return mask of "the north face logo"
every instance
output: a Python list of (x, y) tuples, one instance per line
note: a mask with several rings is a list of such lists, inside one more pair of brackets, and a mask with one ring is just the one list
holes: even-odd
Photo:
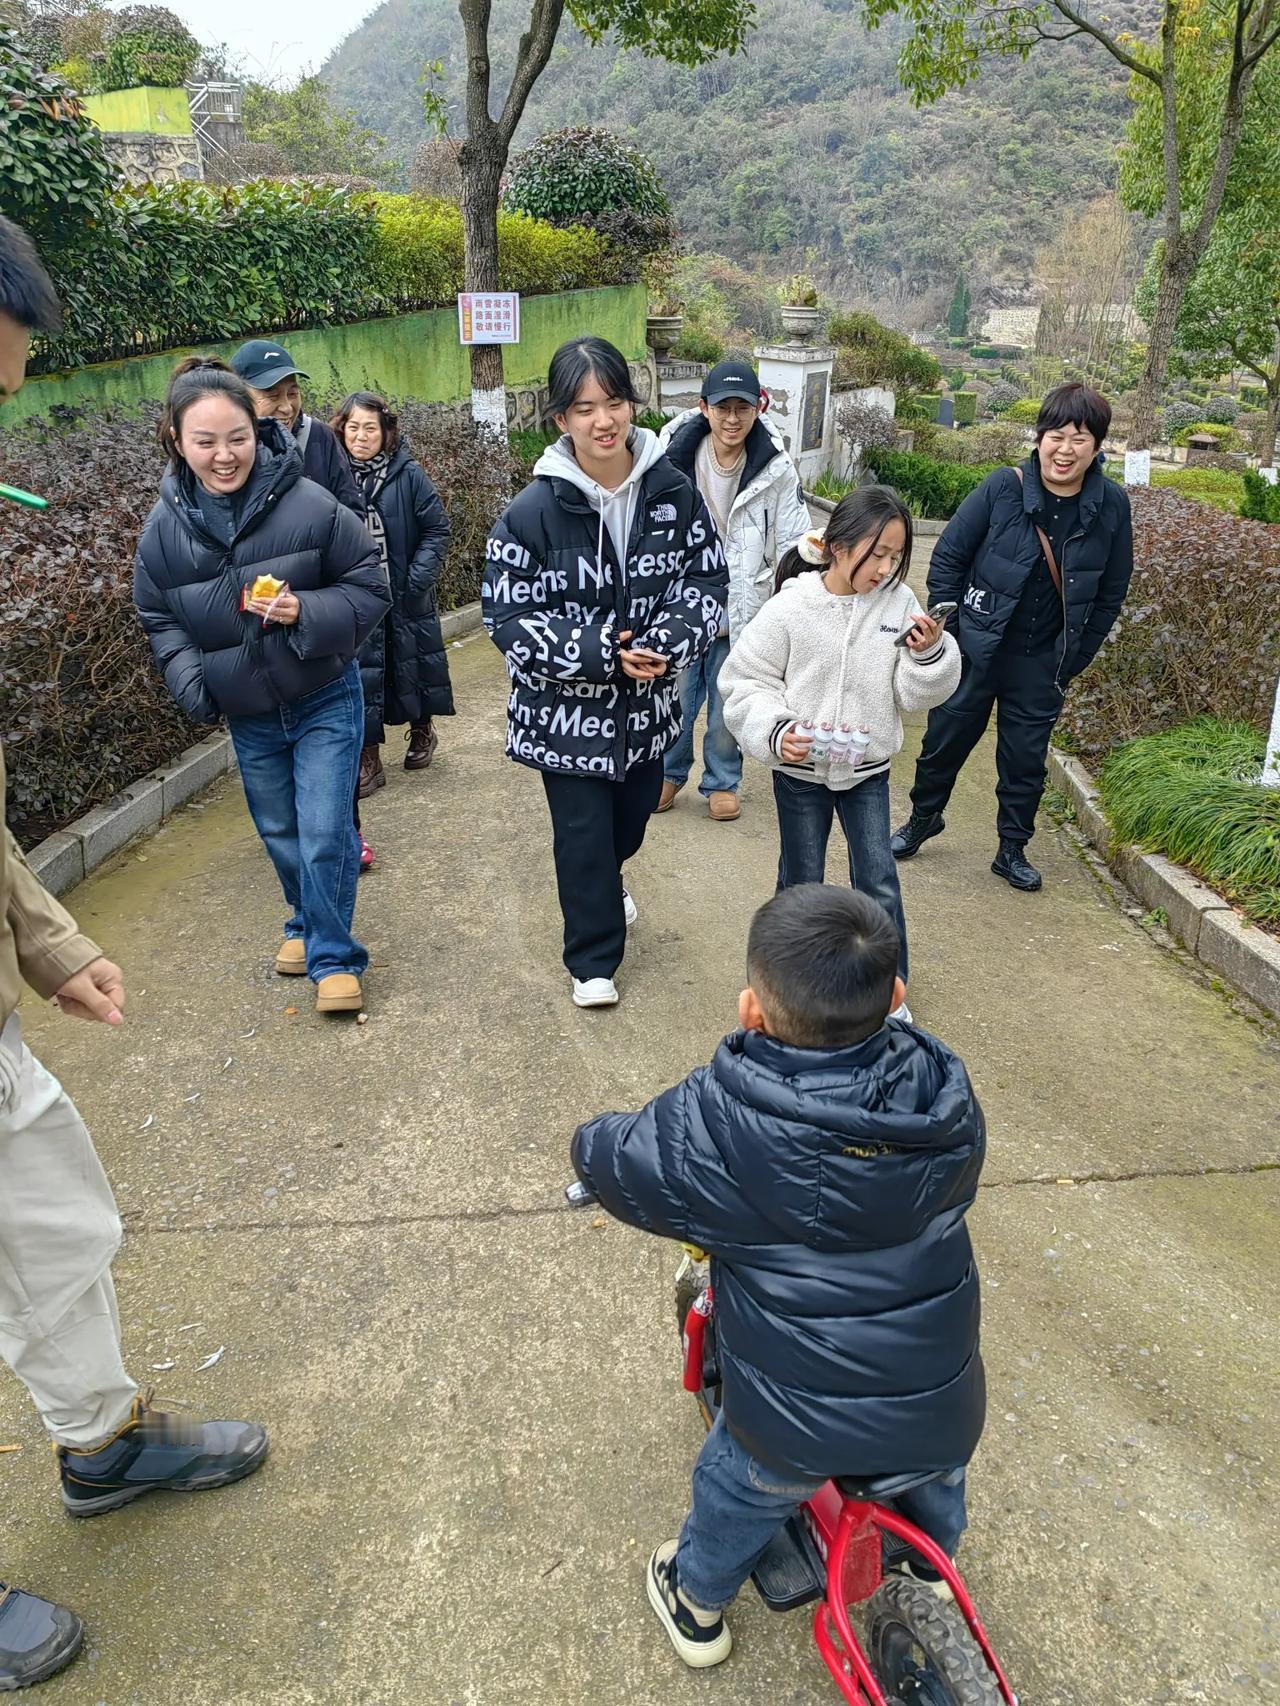
[(677, 520), (677, 511), (675, 505), (668, 503), (662, 503), (657, 505), (651, 510), (649, 519), (652, 524), (657, 525), (673, 523)]

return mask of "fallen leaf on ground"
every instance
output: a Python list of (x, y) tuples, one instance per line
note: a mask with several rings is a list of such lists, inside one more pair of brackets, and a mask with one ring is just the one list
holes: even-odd
[(594, 1229), (603, 1229), (608, 1223), (606, 1217), (598, 1216), (592, 1220), (591, 1224)]
[(197, 1365), (196, 1372), (204, 1371), (216, 1364), (224, 1354), (226, 1347), (222, 1346)]
[(157, 1372), (170, 1370), (177, 1366), (176, 1359), (169, 1359), (165, 1361), (154, 1363), (150, 1365), (152, 1370)]
[(289, 1016), (296, 1015), (298, 1011), (298, 1007), (290, 1005), (284, 1009), (285, 1016)]

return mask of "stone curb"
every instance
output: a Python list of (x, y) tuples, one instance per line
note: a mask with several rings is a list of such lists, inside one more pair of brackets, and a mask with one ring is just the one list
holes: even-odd
[(1209, 969), (1227, 978), (1267, 1012), (1280, 1018), (1280, 941), (1242, 919), (1221, 895), (1172, 861), (1129, 844), (1117, 844), (1101, 806), (1095, 781), (1080, 760), (1050, 749), (1048, 761), (1050, 781), (1071, 800), (1079, 828), (1125, 884), (1151, 911), (1164, 910), (1170, 931)]
[[(177, 760), (137, 780), (104, 805), (95, 808), (34, 847), (26, 858), (46, 889), (60, 897), (134, 839), (152, 831), (190, 799), (237, 766), (230, 734), (218, 731), (184, 751)], [(442, 614), (442, 634), (447, 645), (481, 629), (481, 604), (476, 601)]]
[(55, 895), (62, 895), (138, 836), (153, 831), (178, 808), (236, 766), (230, 734), (219, 731), (187, 749), (174, 763), (152, 772), (33, 848), (26, 858), (44, 885)]
[[(916, 538), (935, 538), (941, 536), (947, 524), (944, 520), (915, 518), (913, 522), (913, 532)], [(805, 490), (804, 497), (810, 508), (829, 515), (836, 507), (834, 502), (817, 496), (811, 492)]]

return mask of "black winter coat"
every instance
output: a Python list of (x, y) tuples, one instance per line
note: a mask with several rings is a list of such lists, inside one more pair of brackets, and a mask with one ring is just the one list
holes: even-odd
[(303, 456), (303, 474), (332, 493), (342, 503), (363, 518), (365, 508), (344, 450), (330, 427), (315, 417), (307, 417), (309, 424)]
[(386, 478), (374, 501), (384, 525), (392, 596), (391, 612), (360, 649), (360, 666), (365, 700), (365, 744), (380, 745), (384, 735), (383, 724), (421, 723), (433, 717), (454, 714), (454, 705), (435, 587), (445, 559), (451, 529), (444, 507), (430, 478), (403, 443), (390, 459)]
[[(951, 624), (969, 666), (984, 671), (991, 663), (1027, 581), (1043, 557), (1035, 524), (1044, 525), (1044, 495), (1034, 454), (1023, 465), (1023, 482), (1012, 468), (997, 469), (962, 503), (935, 546), (927, 578), (930, 604), (954, 599), (961, 607)], [(1106, 478), (1096, 461), (1082, 486), (1079, 530), (1068, 539), (1060, 555), (1065, 618), (1055, 680), (1063, 687), (1090, 664), (1116, 620), (1125, 599), (1133, 568), (1132, 527), (1129, 500), (1124, 488)]]
[[(160, 497), (141, 534), (134, 564), (134, 600), (168, 689), (187, 716), (197, 723), (268, 712), (321, 688), (340, 675), (389, 606), (390, 595), (380, 569), (377, 549), (360, 521), (325, 489), (303, 477), (297, 446), (276, 421), (258, 422), (258, 462), (248, 482), (236, 537), (229, 548), (206, 531), (187, 468), (164, 474)], [(263, 572), (287, 582), (300, 599), (299, 622), (290, 626), (269, 625), (241, 607), (242, 590)]]
[[(513, 759), (538, 769), (620, 780), (630, 768), (659, 759), (680, 731), (678, 672), (711, 645), (725, 621), (728, 574), (722, 545), (702, 496), (664, 455), (640, 475), (624, 568), (620, 569), (611, 537), (585, 494), (568, 480), (538, 475), (512, 502), (489, 536), (481, 602), (485, 627), (506, 658), (511, 684), (506, 752)], [(668, 670), (656, 680), (639, 682), (623, 674), (618, 658), (617, 632), (633, 631), (632, 646), (652, 648), (668, 658)]]
[(979, 1350), (979, 1285), (964, 1216), (973, 1202), (985, 1148), (985, 1122), (962, 1062), (935, 1038), (892, 1020), (870, 1039), (842, 1051), (801, 1050), (752, 1031), (726, 1037), (712, 1062), (635, 1114), (605, 1114), (580, 1128), (573, 1142), (573, 1165), (611, 1215), (661, 1236), (697, 1244), (711, 1253), (727, 1425), (750, 1454), (785, 1473), (818, 1476), (945, 1470), (966, 1464), (981, 1437), (986, 1388)]

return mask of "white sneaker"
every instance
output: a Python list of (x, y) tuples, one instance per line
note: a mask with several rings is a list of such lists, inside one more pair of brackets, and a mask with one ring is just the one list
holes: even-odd
[(912, 1013), (905, 1001), (904, 1001), (888, 1014), (888, 1018), (899, 1020), (908, 1024), (914, 1024)]
[(892, 1567), (895, 1571), (921, 1586), (943, 1603), (955, 1603), (955, 1595), (949, 1584), (941, 1577), (926, 1576), (916, 1569), (908, 1559), (902, 1559)]
[(611, 978), (597, 978), (582, 980), (573, 978), (573, 1001), (578, 1007), (587, 1008), (611, 1006), (619, 1002), (619, 993)]
[(638, 911), (632, 896), (624, 887), (622, 892), (624, 916), (627, 929), (629, 929), (636, 923), (638, 916)]
[(678, 1541), (673, 1540), (659, 1547), (651, 1557), (646, 1574), (646, 1589), (650, 1604), (662, 1623), (678, 1655), (690, 1668), (706, 1668), (722, 1662), (732, 1651), (732, 1637), (721, 1612), (705, 1612), (693, 1606), (678, 1588), (675, 1563)]

